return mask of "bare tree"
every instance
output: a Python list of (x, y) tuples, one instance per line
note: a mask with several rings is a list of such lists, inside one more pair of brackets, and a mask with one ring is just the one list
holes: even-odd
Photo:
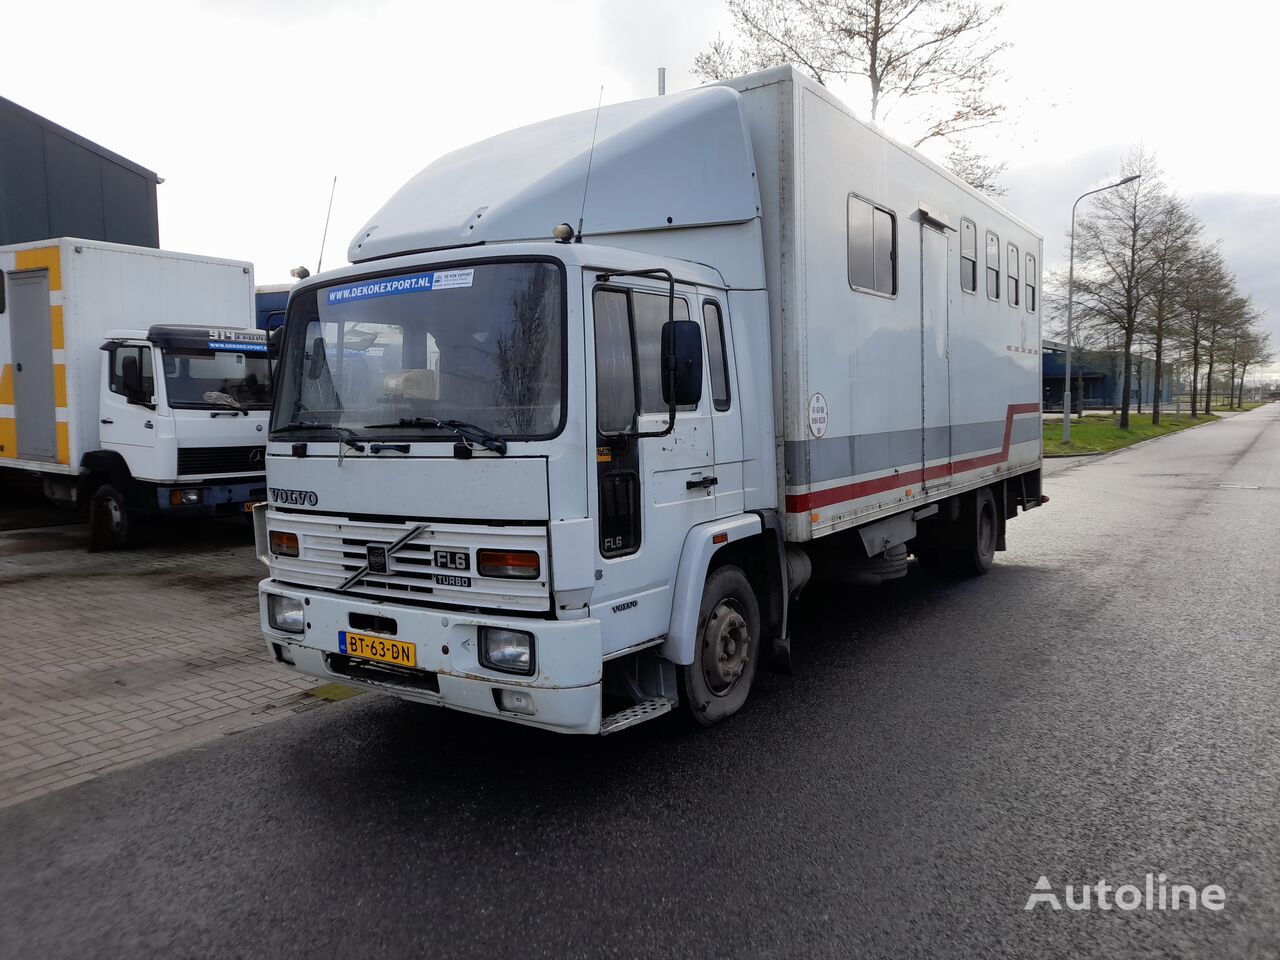
[(1206, 392), (1204, 410), (1206, 416), (1211, 415), (1212, 405), (1214, 364), (1221, 350), (1224, 354), (1229, 351), (1230, 332), (1234, 330), (1251, 308), (1250, 300), (1235, 293), (1234, 277), (1228, 275), (1224, 296), (1219, 299), (1209, 313), (1205, 330), (1207, 354)]
[(1123, 162), (1122, 176), (1138, 174), (1141, 178), (1094, 196), (1089, 211), (1076, 222), (1077, 297), (1083, 321), (1111, 328), (1122, 346), (1119, 377), (1121, 393), (1119, 428), (1129, 429), (1131, 397), (1132, 354), (1140, 316), (1149, 293), (1148, 280), (1153, 267), (1152, 245), (1159, 211), (1167, 204), (1167, 194), (1153, 156), (1136, 147)]
[(1201, 374), (1211, 334), (1212, 317), (1229, 295), (1231, 288), (1231, 279), (1218, 245), (1198, 242), (1174, 283), (1173, 294), (1177, 302), (1178, 318), (1172, 333), (1185, 353), (1189, 353), (1190, 367), (1191, 418), (1198, 418)]
[(709, 81), (791, 62), (825, 86), (833, 79), (865, 81), (868, 116), (873, 123), (884, 122), (897, 107), (910, 103), (918, 112), (918, 127), (910, 139), (913, 147), (938, 138), (952, 144), (957, 175), (975, 174), (978, 182), (970, 181), (977, 189), (988, 189), (1001, 169), (974, 159), (965, 137), (1000, 120), (1005, 106), (990, 99), (990, 88), (999, 75), (996, 55), (1008, 45), (993, 39), (992, 25), (1003, 9), (1000, 5), (987, 6), (976, 0), (727, 0), (737, 36), (736, 40), (717, 39), (694, 59), (693, 73)]
[(1229, 372), (1228, 407), (1234, 408), (1242, 405), (1244, 377), (1249, 367), (1255, 364), (1267, 362), (1268, 347), (1266, 333), (1260, 329), (1263, 314), (1251, 305), (1236, 317), (1224, 336), (1228, 353), (1226, 358)]
[(954, 174), (976, 189), (993, 197), (1004, 196), (1008, 191), (998, 182), (1007, 167), (1007, 161), (995, 164), (973, 151), (968, 144), (960, 143), (947, 156), (947, 166)]
[(1260, 315), (1255, 314), (1255, 323), (1243, 340), (1238, 356), (1240, 367), (1240, 373), (1237, 397), (1237, 405), (1243, 407), (1245, 376), (1250, 366), (1259, 366), (1269, 363), (1272, 358), (1268, 334), (1257, 326), (1257, 321), (1261, 319)]
[(1152, 347), (1154, 367), (1152, 377), (1152, 424), (1160, 424), (1166, 343), (1170, 329), (1178, 321), (1180, 302), (1176, 294), (1177, 281), (1181, 272), (1185, 270), (1192, 255), (1201, 229), (1201, 224), (1180, 197), (1167, 196), (1153, 223), (1150, 251), (1153, 265), (1147, 275), (1147, 292), (1142, 328)]

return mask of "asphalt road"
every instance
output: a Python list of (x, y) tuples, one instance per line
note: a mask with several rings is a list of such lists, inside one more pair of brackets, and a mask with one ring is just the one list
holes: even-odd
[[(1014, 522), (995, 572), (977, 581), (934, 580), (920, 571), (878, 593), (815, 589), (805, 596), (794, 632), (800, 662), (796, 676), (763, 675), (748, 710), (727, 725), (692, 736), (651, 725), (608, 739), (566, 739), (365, 695), (0, 811), (0, 954), (11, 957), (660, 957), (762, 956), (1005, 957), (1277, 957), (1280, 953), (1280, 558), (1280, 404), (1055, 472), (1046, 486), (1053, 502)], [(1142, 883), (1146, 872), (1227, 891), (1222, 912), (1025, 911), (1034, 883)]]

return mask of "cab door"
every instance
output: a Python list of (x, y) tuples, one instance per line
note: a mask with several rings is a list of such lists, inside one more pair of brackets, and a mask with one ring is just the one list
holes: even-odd
[(706, 377), (710, 390), (711, 418), (714, 442), (715, 482), (713, 486), (717, 517), (736, 516), (745, 510), (744, 475), (744, 445), (740, 409), (733, 387), (737, 383), (732, 334), (725, 291), (701, 288), (699, 296), (705, 342), (704, 352)]
[[(668, 408), (662, 397), (661, 335), (669, 314), (668, 286), (657, 281), (620, 278), (601, 284), (590, 271), (584, 276), (584, 295), (593, 336), (592, 378), (596, 467), (592, 498), (597, 525), (597, 584), (592, 596), (593, 614), (603, 616), (608, 624), (604, 640), (605, 654), (664, 636), (669, 626), (672, 587), (688, 530), (717, 516), (715, 431), (704, 356), (700, 401), (678, 408), (673, 430), (665, 436), (642, 436), (660, 433), (668, 424)], [(702, 324), (701, 300), (693, 287), (676, 284), (673, 318)]]
[(152, 347), (147, 343), (121, 341), (104, 348), (104, 371), (101, 381), (99, 411), (99, 435), (102, 449), (117, 451), (124, 459), (133, 476), (142, 479), (166, 479), (157, 468), (156, 445), (156, 425), (158, 418), (155, 409), (141, 403), (131, 402), (126, 393), (123, 374), (125, 357), (131, 357), (138, 363), (142, 379), (143, 392), (153, 407), (156, 401), (156, 388), (152, 357)]

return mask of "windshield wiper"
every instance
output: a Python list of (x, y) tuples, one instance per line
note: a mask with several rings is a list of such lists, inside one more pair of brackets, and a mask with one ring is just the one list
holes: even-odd
[(364, 444), (355, 439), (356, 435), (352, 429), (333, 424), (314, 421), (296, 421), (277, 428), (271, 432), (281, 432), (297, 430), (325, 430), (334, 432), (343, 444), (360, 452), (364, 452), (366, 448)]
[(368, 429), (377, 428), (412, 427), (447, 430), (467, 441), (503, 456), (507, 454), (507, 441), (478, 425), (459, 420), (419, 416), (408, 418), (402, 418), (393, 423), (387, 423), (367, 425)]

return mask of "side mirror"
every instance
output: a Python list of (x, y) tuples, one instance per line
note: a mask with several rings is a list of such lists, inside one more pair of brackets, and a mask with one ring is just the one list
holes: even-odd
[(267, 351), (269, 360), (273, 362), (278, 360), (284, 333), (284, 327), (282, 323), (268, 334), (268, 340)]
[(327, 364), (327, 359), (325, 353), (324, 337), (316, 337), (313, 341), (306, 377), (313, 381), (319, 380)]
[(149, 399), (145, 394), (143, 389), (141, 371), (137, 356), (131, 354), (123, 357), (121, 367), (121, 377), (126, 399), (130, 403), (146, 403)]
[(701, 400), (703, 375), (703, 354), (701, 330), (696, 322), (689, 320), (677, 320), (664, 322), (661, 338), (661, 352), (663, 367), (662, 389), (664, 402), (677, 406), (696, 405)]

